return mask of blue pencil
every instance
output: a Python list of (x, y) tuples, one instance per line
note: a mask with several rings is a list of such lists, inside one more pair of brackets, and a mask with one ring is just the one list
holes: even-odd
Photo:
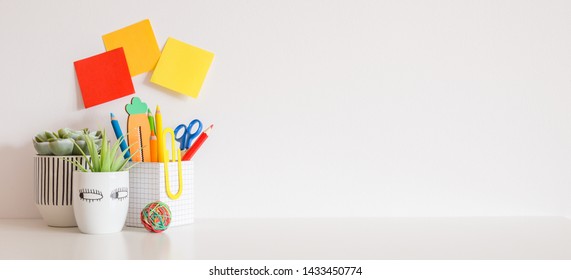
[(126, 159), (130, 157), (130, 153), (128, 150), (128, 146), (126, 142), (122, 132), (120, 126), (113, 113), (111, 113), (111, 123), (117, 139), (119, 139), (122, 137), (123, 137), (121, 140), (120, 147), (123, 152), (127, 151), (124, 156), (125, 160)]

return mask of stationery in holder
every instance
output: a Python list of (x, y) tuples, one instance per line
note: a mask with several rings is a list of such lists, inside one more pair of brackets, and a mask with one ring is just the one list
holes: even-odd
[[(130, 153), (133, 154), (132, 161), (139, 162), (151, 162), (150, 144), (151, 128), (148, 119), (147, 111), (148, 109), (147, 104), (142, 102), (139, 97), (133, 97), (131, 103), (126, 105), (126, 110), (129, 115), (127, 125), (129, 145), (130, 145)], [(135, 153), (140, 149), (141, 153)]]
[[(183, 174), (181, 171), (182, 167), (181, 154), (180, 150), (176, 148), (175, 141), (175, 136), (174, 131), (170, 128), (166, 128), (163, 132), (163, 138), (164, 140), (163, 145), (164, 167), (165, 184), (167, 196), (171, 199), (176, 200), (181, 196), (184, 187), (183, 180)], [(171, 136), (172, 158), (172, 162), (177, 162), (178, 178), (179, 186), (178, 190), (175, 195), (171, 190), (169, 179), (169, 160), (168, 151), (166, 147), (166, 140), (169, 133)]]
[[(170, 226), (177, 226), (190, 224), (194, 221), (193, 202), (194, 195), (193, 188), (193, 161), (175, 162), (140, 162), (130, 169), (130, 191), (129, 210), (127, 218), (126, 225), (132, 227), (143, 227), (139, 217), (142, 210), (148, 203), (159, 200), (167, 204), (171, 210), (172, 218)], [(170, 197), (178, 197), (175, 199)]]

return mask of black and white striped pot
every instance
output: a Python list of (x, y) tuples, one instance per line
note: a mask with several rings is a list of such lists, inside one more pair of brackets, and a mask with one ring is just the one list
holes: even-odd
[(34, 195), (35, 203), (40, 213), (44, 220), (49, 226), (62, 227), (72, 227), (77, 226), (74, 215), (72, 203), (73, 171), (78, 169), (73, 164), (65, 160), (76, 160), (86, 167), (87, 163), (82, 156), (44, 156), (38, 155), (34, 157)]

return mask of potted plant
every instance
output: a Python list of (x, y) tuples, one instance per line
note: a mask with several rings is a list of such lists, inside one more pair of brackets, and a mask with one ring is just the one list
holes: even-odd
[(72, 205), (72, 192), (73, 170), (77, 169), (72, 165), (71, 160), (78, 160), (84, 167), (86, 165), (81, 154), (74, 144), (85, 147), (85, 137), (91, 138), (96, 145), (100, 145), (101, 141), (101, 131), (91, 132), (87, 129), (79, 130), (74, 130), (67, 128), (62, 128), (56, 132), (44, 131), (35, 135), (32, 141), (37, 154), (34, 157), (34, 199), (36, 206), (45, 222), (50, 226), (63, 227), (72, 227), (77, 226), (74, 215)]
[(102, 234), (120, 232), (125, 224), (129, 205), (129, 176), (128, 169), (134, 165), (126, 165), (134, 153), (125, 160), (124, 156), (126, 152), (121, 152), (119, 147), (123, 137), (121, 137), (111, 146), (107, 139), (105, 130), (102, 134), (101, 148), (99, 150), (94, 140), (88, 137), (85, 138), (87, 151), (75, 144), (80, 151), (89, 168), (85, 168), (80, 162), (75, 160), (71, 162), (79, 169), (74, 172), (73, 191), (73, 209), (77, 224), (81, 232), (89, 234)]
[(99, 146), (101, 142), (101, 131), (91, 132), (86, 128), (82, 130), (74, 130), (67, 128), (63, 128), (55, 132), (46, 131), (38, 134), (33, 138), (34, 147), (38, 155), (53, 155), (58, 156), (81, 155), (79, 148), (85, 150), (85, 138), (87, 137), (92, 139)]

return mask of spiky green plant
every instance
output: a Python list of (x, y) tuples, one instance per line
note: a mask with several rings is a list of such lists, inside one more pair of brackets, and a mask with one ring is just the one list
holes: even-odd
[(84, 172), (113, 172), (124, 171), (134, 166), (134, 164), (127, 167), (127, 164), (133, 156), (135, 154), (140, 151), (133, 152), (129, 157), (125, 159), (124, 156), (129, 149), (121, 152), (119, 148), (120, 144), (124, 137), (121, 137), (111, 146), (107, 139), (105, 130), (102, 131), (101, 146), (99, 150), (94, 139), (90, 137), (84, 137), (89, 155), (88, 157), (86, 153), (79, 145), (75, 144), (88, 164), (89, 170), (86, 169), (81, 163), (76, 160), (71, 161), (78, 169)]

